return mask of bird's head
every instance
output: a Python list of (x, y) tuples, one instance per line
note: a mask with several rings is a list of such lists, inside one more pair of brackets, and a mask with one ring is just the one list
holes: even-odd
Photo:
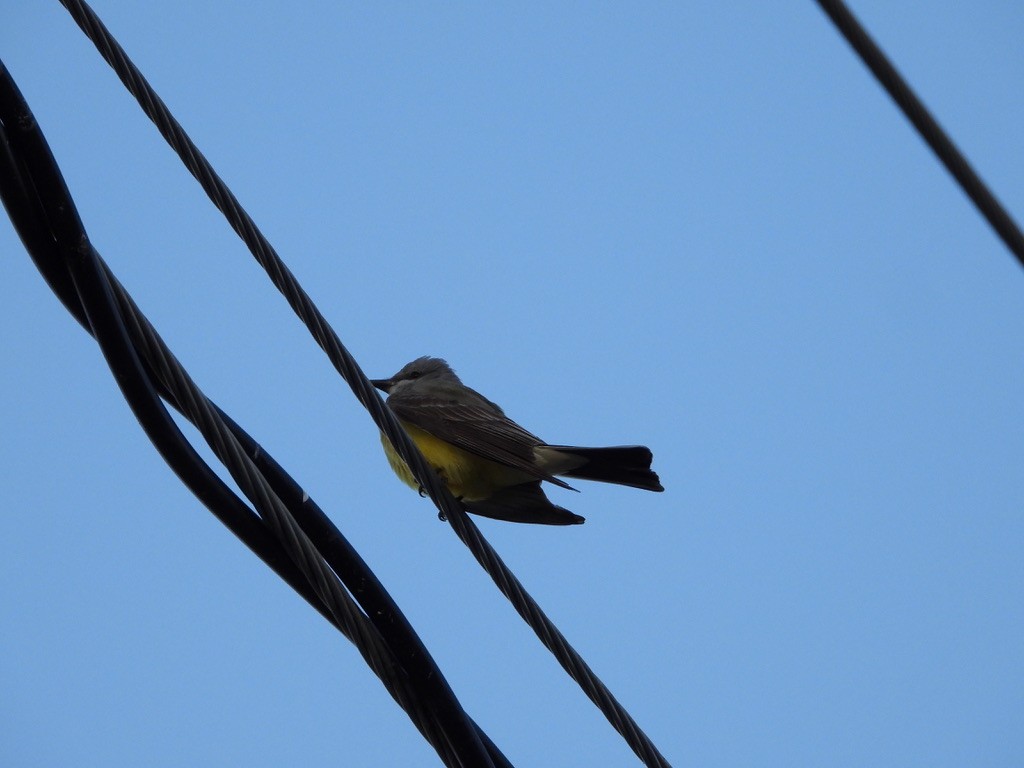
[(373, 386), (389, 394), (393, 393), (397, 387), (419, 380), (445, 381), (459, 383), (458, 377), (445, 360), (439, 358), (424, 356), (410, 362), (390, 378), (371, 380)]

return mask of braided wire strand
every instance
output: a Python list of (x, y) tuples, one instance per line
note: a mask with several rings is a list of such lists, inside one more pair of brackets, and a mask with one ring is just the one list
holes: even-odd
[[(172, 392), (171, 380), (181, 376), (179, 363), (155, 330), (142, 314), (130, 296), (104, 265), (108, 279), (111, 283), (122, 314), (129, 321), (128, 326), (132, 340), (138, 349), (142, 350), (146, 360), (156, 364), (156, 371), (160, 381)], [(424, 707), (418, 703), (421, 697), (412, 695), (408, 689), (407, 677), (403, 674), (398, 678), (404, 685), (399, 692), (404, 694), (406, 703), (411, 703), (412, 707), (402, 704), (408, 713), (413, 708), (423, 720), (432, 723), (433, 718), (424, 718)], [(249, 438), (250, 445), (246, 450), (248, 456), (262, 467), (273, 460), (265, 450)], [(239, 428), (214, 406), (220, 419), (236, 440), (243, 441), (249, 436), (238, 434)], [(508, 765), (507, 761), (481, 730), (480, 737), (488, 747), (492, 759)], [(357, 639), (350, 638), (359, 647), (365, 658), (369, 655), (368, 662), (375, 658), (373, 648), (364, 653)], [(303, 493), (303, 506), (307, 509), (316, 507), (315, 502)], [(384, 669), (401, 666), (397, 659), (388, 658)], [(342, 539), (342, 534), (333, 525), (328, 535)], [(395, 619), (395, 609), (388, 611), (387, 624), (393, 623)], [(360, 574), (360, 588), (367, 589), (366, 575)], [(360, 611), (357, 616), (369, 624), (370, 620)], [(305, 520), (299, 519), (299, 526), (307, 524)], [(426, 710), (429, 714), (434, 712), (432, 707)], [(390, 655), (390, 646), (384, 646)], [(297, 511), (293, 511), (293, 516), (298, 517)], [(379, 677), (388, 682), (379, 672)]]
[(669, 765), (648, 736), (587, 665), (531, 597), (470, 520), (461, 506), (437, 477), (319, 310), (246, 212), (107, 29), (83, 0), (60, 0), (86, 34), (210, 198), (244, 242), (359, 400), (411, 469), (416, 478), (478, 562), (562, 666), (646, 765), (664, 767)]
[[(336, 574), (307, 536), (290, 510), (284, 517), (284, 535), (280, 539), (294, 543), (286, 547), (293, 556), (298, 548), (298, 563), (325, 603), (331, 616), (337, 618), (337, 603), (343, 604), (344, 622), (335, 622), (348, 639), (354, 643), (366, 662), (432, 745), (438, 750), (446, 764), (458, 766), (465, 764), (452, 747), (442, 724), (437, 721), (436, 711), (411, 684), (403, 666), (380, 635), (376, 626), (355, 604), (348, 592), (343, 589)], [(258, 451), (263, 462), (273, 459), (260, 446), (246, 450), (232, 423), (228, 423), (217, 407), (197, 390), (182, 367), (124, 289), (116, 280), (106, 265), (102, 264), (106, 278), (111, 286), (133, 343), (142, 353), (176, 403), (182, 403), (176, 393), (184, 394), (183, 414), (206, 436), (203, 425), (194, 420), (198, 411), (208, 418), (216, 435), (233, 453), (236, 448), (251, 463), (261, 486), (266, 485), (268, 498), (280, 498), (256, 466), (254, 453)], [(306, 496), (305, 505), (316, 504)], [(481, 732), (480, 737), (483, 742), (489, 742)]]
[[(244, 466), (248, 459), (230, 430), (241, 430), (201, 393), (88, 241), (76, 209), (35, 121), (0, 61), (0, 193), (18, 231), (45, 278), (71, 312), (98, 340), (115, 376), (144, 429), (175, 471), (222, 520), (353, 642), (370, 667), (448, 766), (510, 764), (481, 730), (477, 735), (489, 755), (474, 756), (456, 732), (438, 716), (438, 708), (415, 686), (374, 624), (355, 604), (260, 472)], [(239, 530), (223, 507), (224, 497), (214, 499), (181, 471), (181, 447), (223, 487), (223, 483), (198, 457), (161, 404), (148, 374), (157, 370), (163, 395), (196, 425), (264, 515), (318, 594), (311, 597), (301, 581), (297, 583), (251, 537), (252, 529)], [(375, 580), (371, 572), (359, 575), (362, 591)], [(251, 511), (229, 491), (225, 491), (239, 506), (251, 515)], [(316, 505), (306, 496), (303, 508)]]

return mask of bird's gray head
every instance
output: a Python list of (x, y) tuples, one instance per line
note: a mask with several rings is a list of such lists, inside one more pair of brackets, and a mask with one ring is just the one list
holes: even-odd
[(386, 393), (392, 394), (397, 388), (418, 380), (446, 381), (460, 384), (460, 380), (444, 359), (425, 356), (410, 362), (389, 379), (370, 380), (372, 384)]

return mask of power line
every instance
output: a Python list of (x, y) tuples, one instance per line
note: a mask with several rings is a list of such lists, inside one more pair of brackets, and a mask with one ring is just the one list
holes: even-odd
[(820, 6), (914, 126), (954, 178), (1020, 263), (1024, 266), (1024, 235), (1017, 224), (984, 182), (891, 62), (848, 8), (841, 0), (816, 0)]
[[(0, 195), (29, 253), (66, 307), (95, 336), (129, 404), (149, 437), (175, 472), (218, 518), (357, 646), (367, 663), (448, 766), (510, 766), (506, 758), (462, 710), (436, 665), (379, 582), (335, 528), (324, 531), (325, 515), (249, 436), (202, 394), (100, 258), (91, 245), (43, 136), (6, 69), (0, 64)], [(259, 518), (225, 486), (188, 443), (159, 400), (162, 396), (194, 423), (260, 512)], [(364, 610), (339, 582), (339, 573)]]
[[(136, 99), (266, 271), (376, 423), (389, 438), (457, 534), (562, 665), (648, 766), (669, 766), (660, 752), (540, 609), (429, 467), (332, 329), (253, 222), (91, 9), (79, 0), (61, 1)], [(329, 603), (336, 598), (330, 592), (330, 578), (303, 549), (302, 529), (295, 530), (279, 513), (279, 499), (261, 485), (238, 446), (218, 435), (207, 438), (223, 461), (234, 463), (247, 490), (253, 493), (261, 515), (286, 541), (290, 553), (307, 572), (320, 598)], [(200, 429), (217, 427), (216, 408), (186, 387), (180, 390), (167, 381), (174, 402), (184, 397), (190, 418), (197, 418)], [(95, 290), (106, 290), (102, 270), (90, 247), (82, 253), (79, 277)], [(467, 729), (467, 744), (478, 738), (489, 745), (482, 731)]]

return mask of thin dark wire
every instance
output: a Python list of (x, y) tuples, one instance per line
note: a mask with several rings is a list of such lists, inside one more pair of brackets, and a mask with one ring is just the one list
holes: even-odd
[(515, 609), (534, 631), (545, 647), (549, 649), (563, 668), (597, 707), (645, 765), (670, 768), (670, 764), (640, 727), (541, 609), (483, 536), (468, 515), (464, 513), (450, 521), (457, 534)]
[[(415, 636), (404, 617), (365, 564), (344, 537), (333, 526), (313, 500), (289, 477), (263, 448), (211, 402), (214, 414), (257, 470), (259, 479), (268, 483), (268, 491), (283, 502), (304, 533), (313, 525), (327, 521), (316, 533), (315, 557), (330, 580), (333, 593), (337, 572), (363, 605), (372, 596), (370, 618), (353, 606), (354, 617), (362, 623), (361, 632), (351, 637), (370, 666), (410, 716), (419, 729), (449, 765), (511, 765), (482, 730), (477, 735), (491, 759), (474, 758), (472, 751), (452, 746), (450, 717), (465, 717), (469, 726), (477, 728), (462, 711), (439, 719), (438, 714), (450, 707), (443, 696), (455, 697), (426, 650), (417, 642), (413, 651), (409, 652), (410, 639), (403, 638), (404, 630)], [(177, 380), (182, 378), (181, 385), (188, 386), (187, 375), (164, 343), (105, 265), (101, 263), (107, 279), (111, 282), (120, 310), (125, 317), (133, 343), (154, 367), (161, 382), (171, 392), (178, 388)], [(426, 661), (434, 671), (433, 686), (443, 688), (442, 693), (413, 686), (406, 672), (410, 655), (416, 656), (421, 665)], [(398, 657), (392, 652), (397, 644), (406, 651)], [(322, 543), (326, 537), (333, 541), (325, 553)], [(186, 411), (186, 416), (192, 421), (192, 414)]]
[[(273, 492), (282, 499), (303, 530), (316, 542), (317, 548), (328, 564), (339, 576), (369, 615), (369, 620), (385, 639), (390, 654), (395, 647), (402, 651), (389, 663), (397, 668), (419, 667), (415, 679), (429, 678), (430, 687), (421, 686), (407, 696), (418, 717), (429, 724), (437, 720), (437, 714), (451, 707), (450, 699), (459, 706), (444, 677), (400, 610), (353, 547), (311, 497), (292, 479), (268, 453), (225, 413), (217, 409), (219, 416), (270, 485)], [(144, 352), (146, 359), (160, 361), (156, 374), (165, 385), (180, 365), (130, 297), (108, 271), (120, 307), (127, 320), (133, 343)], [(495, 765), (511, 767), (508, 760), (481, 729), (470, 721)], [(444, 722), (457, 714), (450, 713), (432, 728), (439, 734), (445, 733)]]
[(376, 424), (388, 437), (445, 518), (524, 619), (639, 757), (649, 766), (669, 766), (649, 738), (568, 643), (481, 535), (458, 503), (436, 476), (325, 319), (245, 211), (92, 10), (82, 0), (60, 0), (140, 105), (253, 254), (367, 410)]
[(462, 508), (429, 468), (422, 456), (326, 320), (256, 225), (146, 80), (89, 6), (81, 0), (60, 0), (73, 18), (138, 102), (144, 111), (248, 248), (321, 347), (361, 403), (369, 412), (375, 423), (389, 438), (443, 513), (454, 513)]
[(1020, 263), (1024, 267), (1024, 235), (1017, 224), (980, 177), (884, 53), (841, 0), (816, 0), (820, 6), (897, 104)]
[[(424, 708), (416, 691), (409, 686), (399, 664), (372, 624), (356, 605), (322, 557), (251, 460), (247, 453), (220, 418), (216, 408), (202, 394), (173, 358), (169, 356), (155, 365), (177, 402), (184, 404), (185, 413), (196, 425), (247, 496), (251, 499), (326, 606), (334, 622), (357, 647), (370, 667), (385, 683), (431, 743), (439, 745), (439, 754), (452, 766), (465, 765), (450, 748), (444, 730)], [(80, 269), (76, 279), (80, 296), (89, 297), (100, 291), (114, 293), (108, 279), (108, 270), (95, 255), (89, 265)], [(99, 306), (107, 318), (97, 325), (95, 309), (88, 315), (102, 349), (116, 323), (124, 327), (118, 314), (104, 302), (84, 298), (86, 306)], [(123, 357), (134, 350), (128, 332), (123, 330), (115, 345), (107, 346), (104, 351), (114, 370), (123, 370)], [(142, 367), (138, 365), (137, 382), (146, 382)], [(159, 399), (152, 392), (152, 407), (159, 407)], [(123, 306), (127, 297), (122, 293), (117, 302)], [(126, 389), (130, 403), (138, 400)]]
[[(372, 622), (359, 610), (286, 511), (282, 518), (266, 505), (274, 500), (274, 491), (261, 476), (238, 473), (238, 451), (231, 448), (231, 428), (243, 438), (245, 452), (259, 453), (261, 467), (269, 468), (273, 481), (300, 507), (300, 518), (327, 520), (320, 510), (234, 422), (218, 423), (222, 413), (201, 394), (88, 242), (72, 200), (29, 110), (0, 61), (0, 126), (3, 130), (0, 158), (0, 192), (23, 241), (48, 281), (71, 312), (100, 342), (117, 380), (144, 428), (171, 466), (220, 519), (352, 640), (377, 675), (449, 766), (492, 765), (490, 759), (475, 759), (460, 741), (454, 749), (451, 737), (461, 738), (442, 715), (447, 705), (421, 686), (414, 688), (392, 651), (392, 646), (410, 646), (409, 639), (387, 645)], [(290, 560), (272, 538), (267, 548), (266, 531), (259, 523), (263, 538), (252, 536), (252, 527), (238, 524), (259, 521), (224, 485), (196, 454), (165, 411), (135, 350), (144, 351), (149, 371), (158, 371), (166, 397), (200, 428), (219, 456), (227, 449), (232, 456), (225, 460), (239, 484), (253, 496), (252, 480), (263, 487), (255, 492), (256, 500), (270, 523), (280, 519), (279, 537), (290, 546), (290, 557), (305, 568), (306, 578), (294, 579)], [(348, 542), (327, 521), (331, 543), (327, 551), (372, 610), (392, 639), (405, 630), (415, 639), (412, 629), (360, 558), (346, 558)], [(497, 764), (508, 767), (507, 760), (481, 731), (479, 735)], [(204, 489), (210, 479), (237, 504), (225, 506), (223, 498)], [(75, 275), (72, 282), (57, 276), (69, 266)], [(432, 673), (444, 688), (448, 687), (435, 665)], [(421, 643), (411, 650), (431, 660)], [(134, 347), (128, 343), (122, 317), (130, 330)], [(310, 593), (310, 582), (320, 586), (319, 595)], [(110, 292), (116, 295), (121, 315), (111, 301)]]

